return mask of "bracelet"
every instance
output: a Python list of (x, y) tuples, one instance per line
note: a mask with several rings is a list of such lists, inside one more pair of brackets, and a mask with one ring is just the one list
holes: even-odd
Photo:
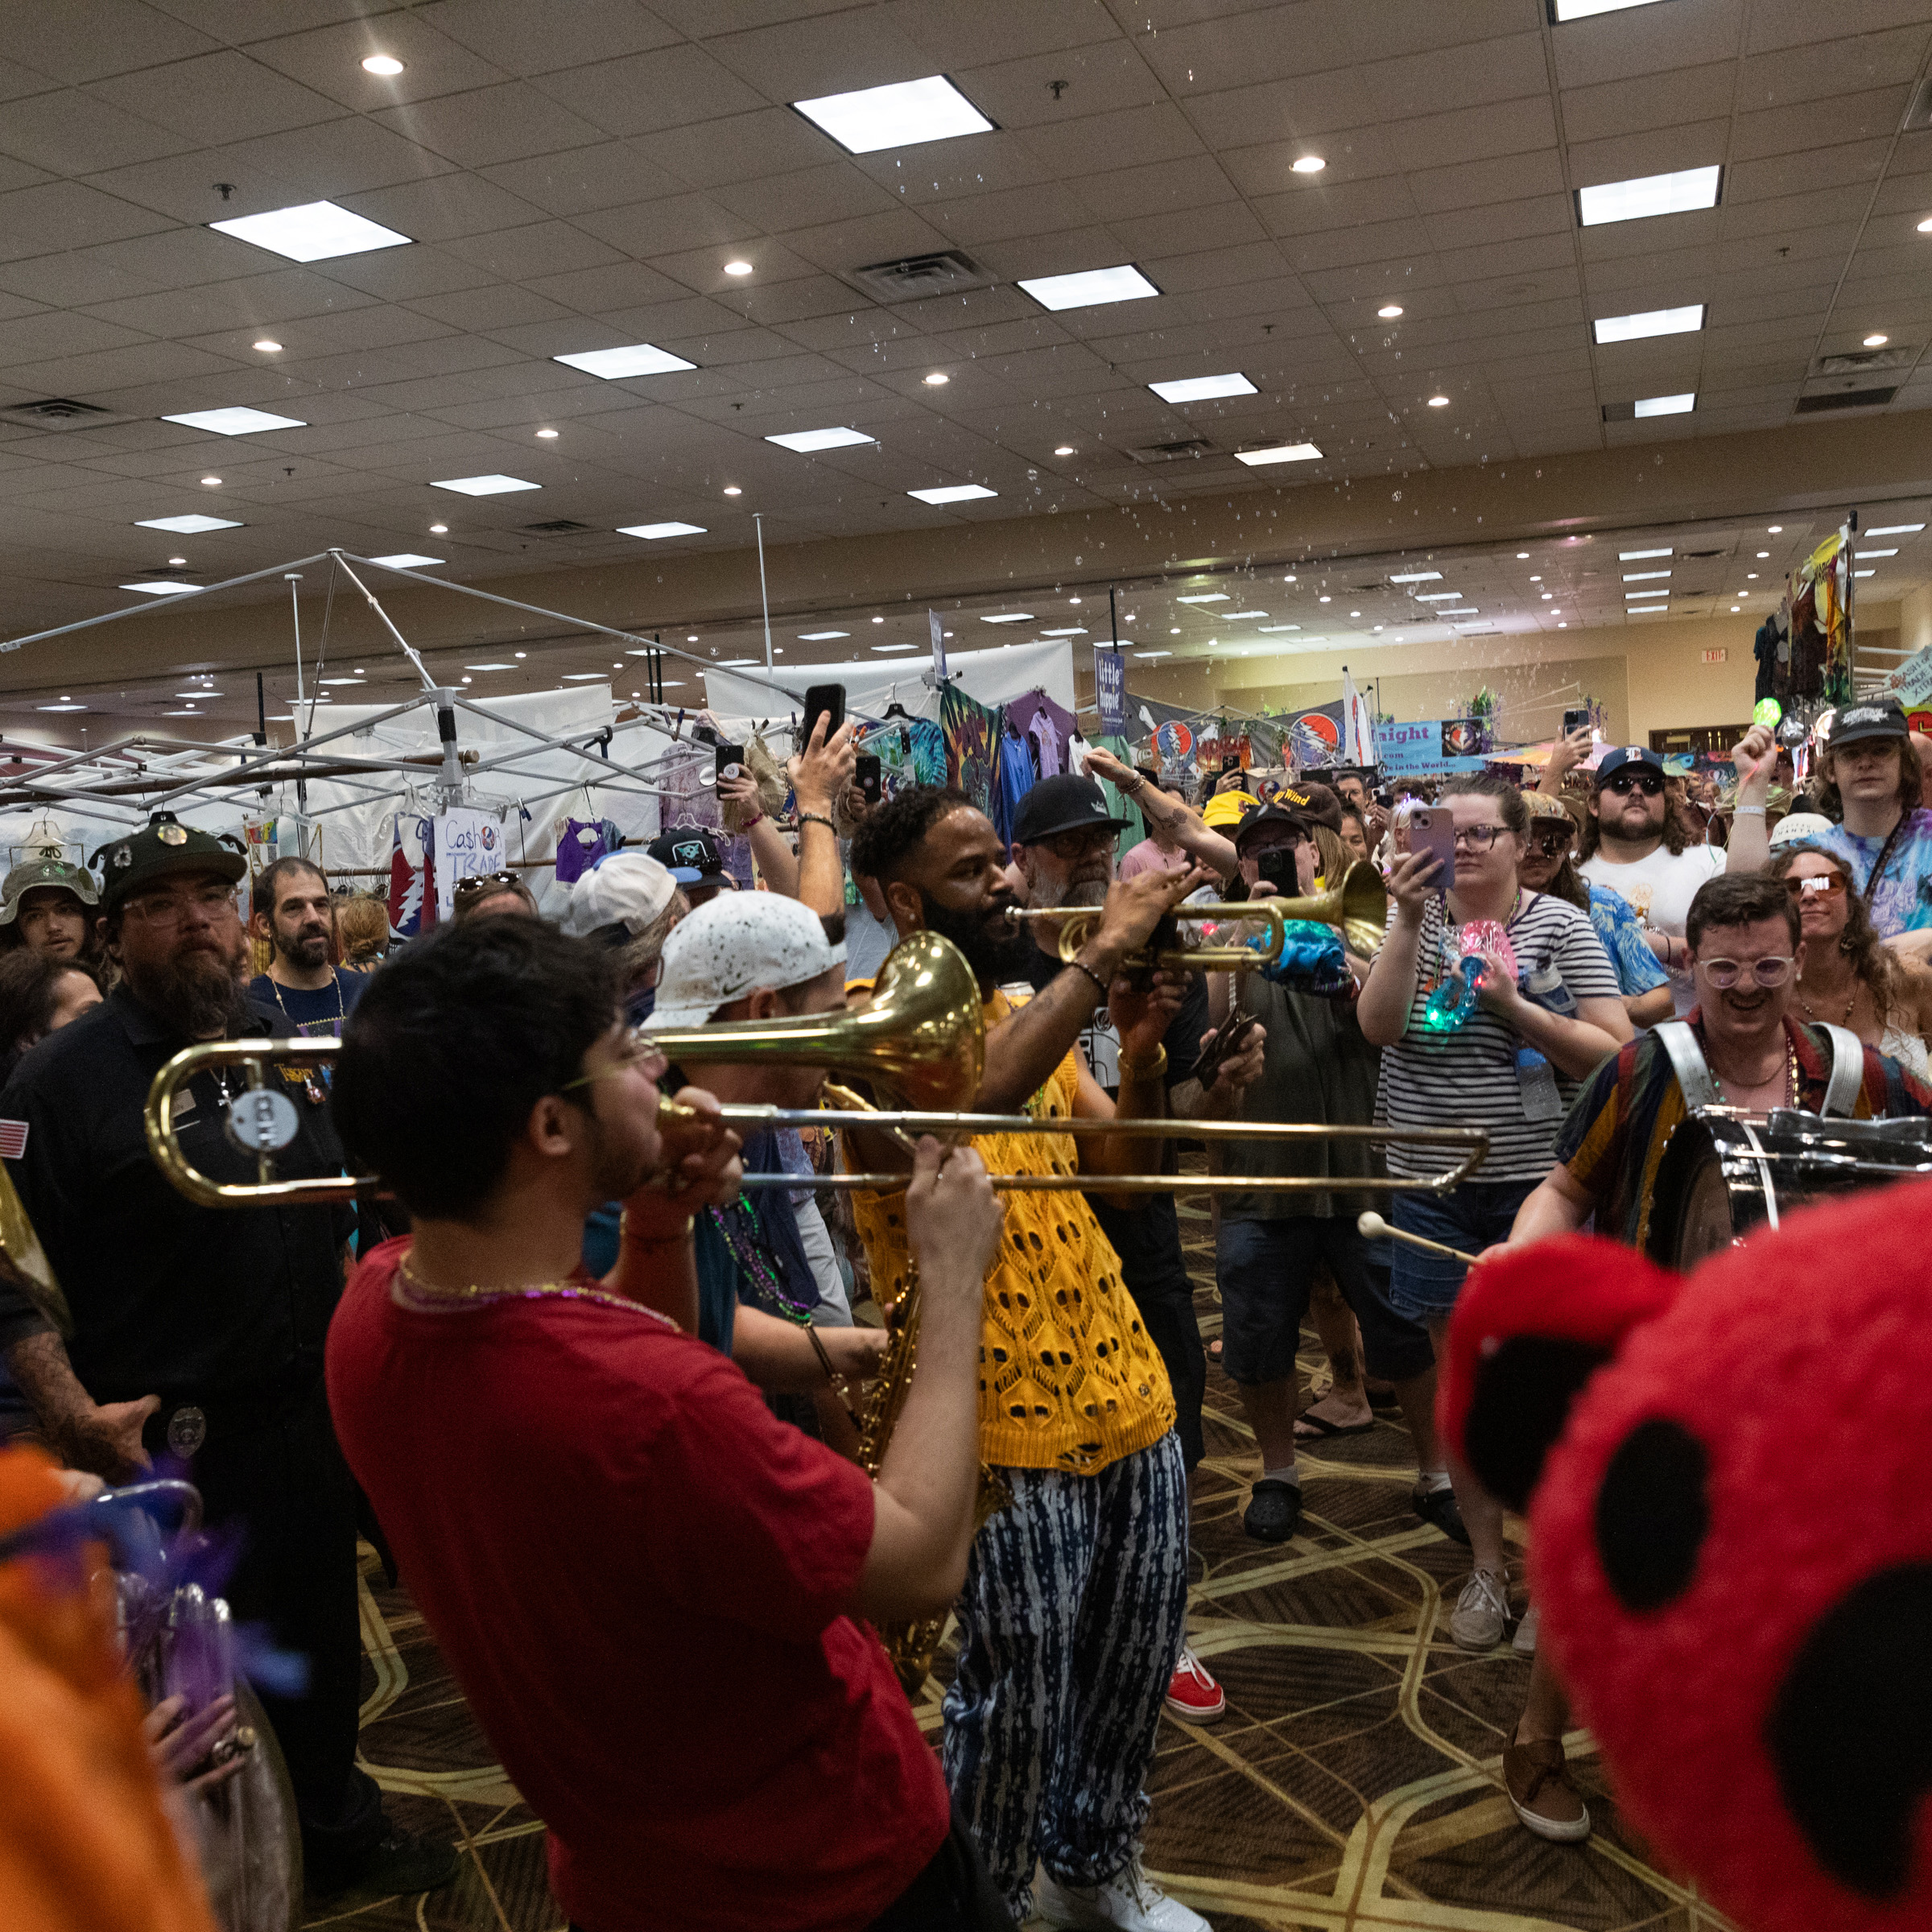
[(1739, 805), (1733, 807), (1733, 816), (1752, 815), (1762, 817), (1766, 815), (1766, 808), (1764, 805), (1751, 806)]
[(815, 1325), (808, 1321), (804, 1326), (805, 1332), (818, 1358), (828, 1384), (836, 1389), (841, 1385), (843, 1379), (835, 1368)]
[(1099, 994), (1102, 1005), (1105, 1004), (1108, 996), (1108, 984), (1095, 970), (1076, 959), (1066, 963), (1070, 968), (1082, 972), (1092, 983)]
[(695, 1229), (695, 1216), (687, 1214), (680, 1228), (671, 1232), (654, 1236), (634, 1235), (630, 1229), (627, 1213), (621, 1213), (619, 1233), (621, 1241), (642, 1248), (646, 1248), (675, 1245), (691, 1239)]
[(758, 824), (764, 822), (765, 815), (760, 812), (745, 820), (739, 828), (741, 833), (747, 832)]
[(800, 811), (796, 815), (796, 823), (800, 828), (807, 823), (815, 823), (821, 825), (836, 834), (836, 827), (832, 819), (821, 814)]
[(1122, 1082), (1152, 1080), (1163, 1075), (1169, 1062), (1164, 1042), (1157, 1046), (1154, 1055), (1145, 1062), (1137, 1061), (1123, 1053), (1117, 1058), (1117, 1067)]

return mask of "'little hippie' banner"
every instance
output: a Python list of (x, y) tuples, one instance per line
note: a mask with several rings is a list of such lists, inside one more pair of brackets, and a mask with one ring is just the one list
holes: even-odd
[(1124, 653), (1108, 647), (1096, 646), (1094, 658), (1096, 705), (1101, 735), (1125, 736), (1128, 729), (1127, 699), (1125, 687)]

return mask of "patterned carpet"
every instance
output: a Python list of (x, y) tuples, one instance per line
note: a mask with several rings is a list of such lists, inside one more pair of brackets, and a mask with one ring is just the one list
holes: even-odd
[[(1550, 1846), (1521, 1831), (1501, 1790), (1497, 1754), (1523, 1697), (1529, 1666), (1505, 1647), (1480, 1658), (1457, 1650), (1443, 1626), (1467, 1570), (1467, 1553), (1413, 1517), (1407, 1436), (1390, 1423), (1303, 1457), (1306, 1509), (1297, 1538), (1275, 1548), (1250, 1542), (1239, 1525), (1255, 1456), (1233, 1389), (1210, 1360), (1206, 1461), (1195, 1476), (1191, 1641), (1226, 1689), (1227, 1715), (1209, 1727), (1163, 1720), (1146, 1852), (1150, 1870), (1223, 1932), (1306, 1927), (1321, 1932), (1721, 1931), (1731, 1923), (1649, 1862), (1645, 1847), (1622, 1823), (1583, 1736), (1572, 1737), (1570, 1752), (1596, 1828), (1584, 1846)], [(385, 1588), (372, 1555), (365, 1561), (364, 1756), (402, 1824), (461, 1840), (466, 1856), (458, 1884), (427, 1898), (338, 1901), (308, 1921), (353, 1932), (558, 1932), (564, 1918), (545, 1885), (542, 1830), (497, 1765), (405, 1591)], [(1203, 1334), (1220, 1333), (1206, 1212), (1182, 1211)], [(939, 1689), (930, 1683), (919, 1715), (936, 1737)], [(1304, 1373), (1324, 1371), (1312, 1334), (1305, 1334)]]

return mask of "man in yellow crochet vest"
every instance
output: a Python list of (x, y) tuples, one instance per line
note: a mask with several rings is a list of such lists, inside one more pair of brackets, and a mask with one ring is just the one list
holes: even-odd
[[(957, 1673), (944, 1703), (943, 1763), (949, 1786), (1018, 1923), (1034, 1909), (1034, 1861), (1043, 1866), (1037, 1909), (1049, 1924), (1146, 1932), (1209, 1932), (1206, 1922), (1146, 1880), (1138, 1847), (1158, 1719), (1183, 1636), (1187, 1579), (1186, 1480), (1167, 1375), (1120, 1275), (1119, 1261), (1080, 1191), (1011, 1191), (1001, 1252), (986, 1279), (980, 1385), (980, 1455), (1005, 1480), (1012, 1496), (976, 1538), (957, 1613), (960, 1643)], [(1032, 941), (1004, 917), (1017, 902), (994, 827), (961, 793), (921, 786), (869, 814), (853, 842), (852, 866), (880, 882), (899, 936), (931, 929), (958, 943), (978, 976), (988, 1030), (985, 1073), (973, 1111), (1093, 1117), (1117, 1112), (1076, 1051), (1079, 1035), (1104, 1001), (1121, 1037), (1118, 1113), (1130, 1118), (1165, 1113), (1163, 1035), (1179, 1001), (1179, 983), (1138, 991), (1118, 976), (1121, 963), (1206, 873), (1153, 872), (1110, 888), (1096, 932), (1053, 982), (1017, 1006), (1001, 992)], [(1084, 1172), (1104, 1191), (1106, 1174), (1155, 1170), (1161, 1144), (1125, 1137), (1009, 1133), (972, 1141), (992, 1174)], [(889, 1306), (904, 1289), (908, 1264), (900, 1197), (858, 1195), (854, 1207), (877, 1298)], [(848, 1160), (870, 1170), (895, 1162), (881, 1136), (852, 1134)]]

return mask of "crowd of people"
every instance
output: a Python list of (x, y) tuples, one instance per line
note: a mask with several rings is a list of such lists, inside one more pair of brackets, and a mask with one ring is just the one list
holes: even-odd
[[(1487, 1132), (1476, 1178), (1439, 1192), (1439, 1149), (1366, 1135), (1214, 1140), (1216, 1350), (1257, 1445), (1241, 1529), (1265, 1546), (1301, 1532), (1301, 1451), (1399, 1415), (1414, 1456), (1414, 1513), (1470, 1554), (1445, 1633), (1468, 1652), (1534, 1658), (1501, 1775), (1523, 1826), (1560, 1842), (1591, 1829), (1564, 1759), (1565, 1698), (1538, 1638), (1505, 1514), (1438, 1432), (1436, 1369), (1472, 1255), (1583, 1227), (1644, 1248), (1665, 1143), (1699, 1104), (1877, 1116), (1932, 1113), (1932, 816), (1903, 713), (1885, 700), (1841, 708), (1802, 797), (1766, 732), (1745, 734), (1722, 803), (1648, 748), (1565, 741), (1531, 788), (1490, 770), (1395, 796), (1365, 772), (1217, 774), (1199, 799), (1101, 750), (1019, 801), (1009, 842), (963, 793), (921, 784), (870, 803), (855, 784), (853, 729), (817, 729), (789, 766), (790, 824), (732, 793), (762, 890), (741, 890), (716, 833), (682, 827), (585, 871), (553, 923), (516, 871), (464, 881), (446, 926), (398, 949), (308, 861), (281, 858), (236, 903), (245, 858), (167, 815), (105, 848), (99, 876), (50, 852), (14, 868), (0, 891), (0, 1121), (10, 1174), (73, 1311), (64, 1335), (22, 1286), (0, 1278), (7, 1428), (108, 1483), (175, 1467), (237, 1534), (227, 1597), (308, 1662), (307, 1689), (264, 1698), (290, 1772), (312, 1893), (427, 1890), (454, 1877), (453, 1848), (396, 1829), (357, 1759), (359, 1537), (409, 1587), (506, 1769), (550, 1830), (551, 1885), (577, 1927), (989, 1929), (1025, 1922), (1187, 1932), (1208, 1922), (1150, 1880), (1140, 1855), (1159, 1719), (1212, 1724), (1226, 1699), (1186, 1640), (1190, 1503), (1209, 1363), (1175, 1208), (1187, 1122)], [(890, 947), (930, 934), (952, 943), (978, 986), (985, 1063), (957, 1110), (1070, 1124), (941, 1146), (885, 1131), (727, 1125), (721, 1106), (815, 1107), (829, 1070), (746, 1048), (869, 1001)], [(199, 1207), (172, 1190), (148, 1155), (142, 1107), (155, 1071), (194, 1041), (339, 1037), (333, 1068), (281, 1071), (297, 1124), (283, 1177), (373, 1173), (390, 1199), (348, 1206)], [(876, 1634), (952, 1614), (957, 1640), (935, 1756)], [(176, 1100), (183, 1152), (214, 1179), (250, 1180), (255, 1162), (223, 1133), (230, 1083), (206, 1071)], [(1278, 956), (1237, 972), (1158, 968), (1150, 952), (1195, 942), (1259, 947), (1260, 923), (1201, 907), (1295, 898)], [(874, 1475), (859, 1467), (864, 1402), (917, 1291), (917, 1368)], [(1362, 866), (1381, 919), (1349, 924), (1330, 900)], [(902, 1177), (890, 1192), (819, 1186), (837, 1168)], [(1299, 1364), (1310, 1322), (1328, 1362), (1315, 1400)], [(1080, 1135), (1071, 1124), (1119, 1118), (1182, 1130)], [(995, 1189), (1018, 1175), (1076, 1180), (1056, 1191)]]

